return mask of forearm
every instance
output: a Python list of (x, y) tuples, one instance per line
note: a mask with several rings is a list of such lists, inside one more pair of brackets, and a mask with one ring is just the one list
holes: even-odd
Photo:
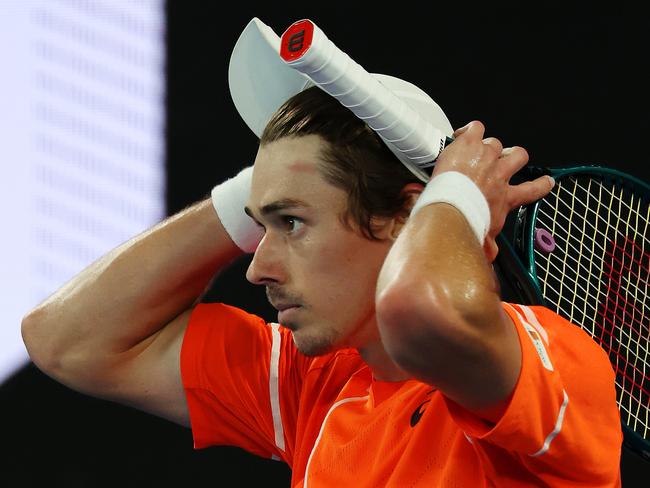
[(407, 222), (388, 255), (380, 274), (376, 300), (378, 328), (387, 352), (398, 366), (420, 380), (436, 386), (449, 398), (491, 421), (497, 420), (520, 374), (522, 353), (517, 329), (501, 305), (498, 283), (490, 264), (498, 252), (495, 240), (509, 211), (541, 198), (551, 190), (554, 180), (543, 177), (517, 185), (510, 185), (510, 179), (528, 160), (528, 152), (517, 146), (504, 149), (498, 138), (485, 138), (484, 125), (474, 121), (454, 133), (455, 141), (445, 149), (438, 159), (432, 177), (418, 198)]
[(388, 254), (379, 277), (377, 289), (377, 301), (380, 331), (388, 349), (414, 359), (418, 357), (411, 348), (424, 348), (421, 354), (431, 357), (430, 347), (437, 342), (441, 347), (445, 347), (444, 340), (435, 340), (466, 333), (470, 336), (474, 327), (478, 334), (491, 334), (487, 329), (500, 323), (496, 319), (501, 313), (497, 283), (482, 248), (462, 214), (449, 204), (437, 203), (423, 208), (409, 220)]
[(130, 240), (98, 260), (76, 276), (26, 316), (23, 321), (22, 333), (31, 356), (45, 362), (60, 360), (66, 354), (74, 354), (85, 350), (89, 355), (106, 356), (126, 351), (158, 331), (181, 312), (189, 307), (203, 292), (216, 272), (241, 253), (224, 231), (209, 198), (194, 205)]
[(413, 284), (419, 288), (424, 286), (461, 313), (470, 315), (475, 312), (475, 307), (487, 294), (498, 298), (498, 291), (492, 269), (485, 256), (482, 247), (463, 216), (456, 208), (444, 203), (436, 203), (422, 209), (408, 221), (389, 252), (383, 266), (378, 283), (378, 291), (400, 284)]

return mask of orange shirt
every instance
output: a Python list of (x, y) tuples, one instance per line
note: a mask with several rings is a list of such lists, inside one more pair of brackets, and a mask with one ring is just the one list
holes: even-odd
[(605, 353), (585, 332), (548, 309), (502, 303), (517, 328), (522, 352), (522, 369), (508, 407), (494, 427), (452, 401), (430, 385), (413, 380), (392, 383), (376, 381), (356, 350), (346, 349), (315, 358), (304, 356), (295, 348), (290, 331), (234, 307), (221, 304), (201, 304), (195, 307), (183, 341), (181, 356), (181, 371), (190, 414), (195, 450), (213, 445), (236, 445), (258, 455), (284, 461), (292, 468), (292, 487), (520, 487), (620, 487), (619, 467), (622, 431), (615, 399), (614, 373)]

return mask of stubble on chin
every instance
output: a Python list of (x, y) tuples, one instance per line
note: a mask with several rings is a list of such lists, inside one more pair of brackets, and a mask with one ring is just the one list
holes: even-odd
[(296, 347), (303, 355), (311, 357), (320, 356), (327, 354), (335, 350), (333, 338), (331, 338), (325, 335), (317, 335), (317, 336), (305, 334), (306, 330), (301, 330), (294, 326), (288, 326), (292, 331), (293, 340)]

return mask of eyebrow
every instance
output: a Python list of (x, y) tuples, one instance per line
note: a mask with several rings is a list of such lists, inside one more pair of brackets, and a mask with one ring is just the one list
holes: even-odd
[[(270, 214), (283, 210), (302, 207), (303, 208), (308, 208), (311, 206), (303, 201), (298, 199), (284, 198), (286, 199), (281, 199), (268, 204), (261, 207), (260, 212), (263, 216), (267, 216)], [(245, 207), (244, 211), (248, 215), (253, 218), (254, 218), (252, 211), (249, 207)]]

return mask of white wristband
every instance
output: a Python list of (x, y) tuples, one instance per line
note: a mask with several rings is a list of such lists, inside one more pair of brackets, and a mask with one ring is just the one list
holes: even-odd
[(481, 191), (471, 179), (462, 173), (454, 171), (449, 171), (436, 176), (428, 182), (424, 190), (416, 202), (410, 214), (412, 216), (423, 207), (430, 204), (441, 202), (452, 205), (462, 213), (482, 245), (489, 230), (491, 221), (489, 206), (485, 197)]
[(257, 247), (263, 236), (263, 229), (259, 226), (245, 213), (244, 208), (249, 197), (252, 177), (252, 165), (240, 171), (237, 175), (214, 187), (211, 193), (213, 205), (222, 224), (235, 244), (245, 252), (252, 253)]

